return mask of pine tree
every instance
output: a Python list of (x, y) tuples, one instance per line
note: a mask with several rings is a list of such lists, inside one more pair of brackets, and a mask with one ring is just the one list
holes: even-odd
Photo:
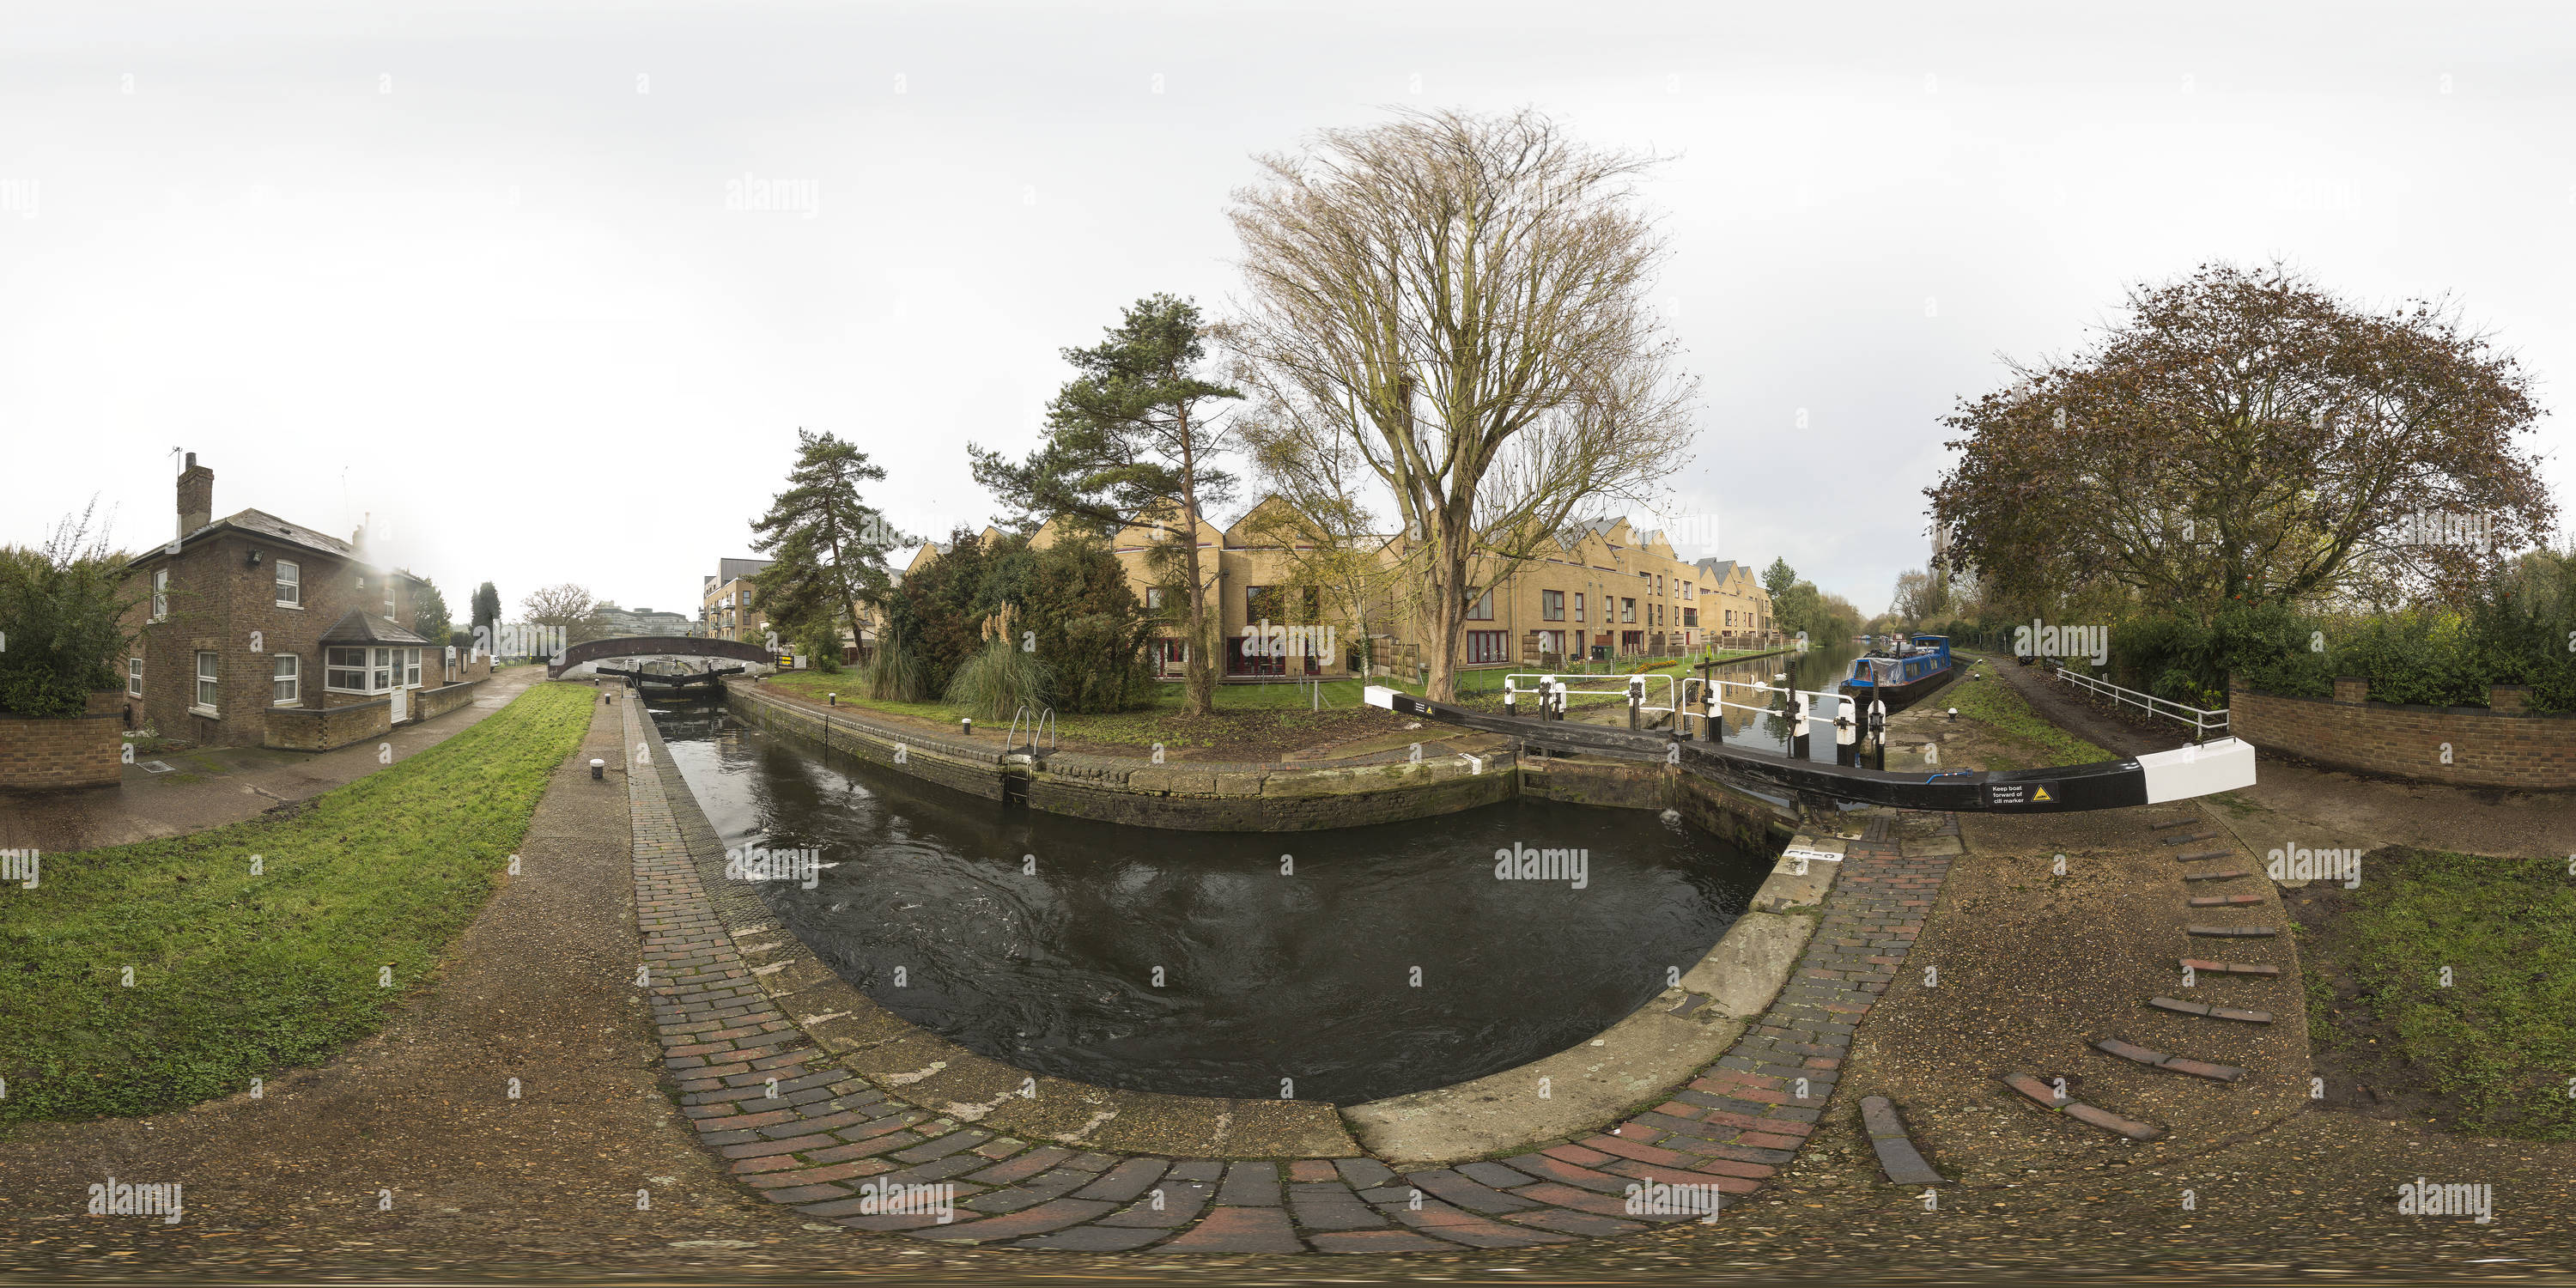
[(860, 603), (882, 601), (891, 581), (884, 557), (893, 549), (909, 542), (860, 496), (860, 484), (885, 480), (887, 473), (852, 445), (828, 433), (817, 434), (799, 428), (799, 454), (785, 490), (775, 496), (767, 514), (752, 523), (756, 548), (776, 561), (755, 577), (759, 602), (775, 628), (788, 638), (803, 634), (820, 618), (846, 620), (852, 641), (864, 641)]

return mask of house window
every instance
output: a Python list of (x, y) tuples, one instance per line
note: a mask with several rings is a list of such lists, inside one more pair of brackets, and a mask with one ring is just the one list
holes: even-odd
[(164, 569), (154, 571), (152, 586), (152, 620), (157, 621), (165, 620), (168, 615), (168, 601), (169, 571)]
[(1576, 593), (1573, 597), (1573, 620), (1577, 622), (1584, 622), (1586, 618), (1585, 593)]
[(1150, 586), (1146, 588), (1145, 606), (1148, 611), (1161, 611), (1163, 607), (1163, 588), (1159, 586)]
[(1561, 621), (1565, 620), (1565, 592), (1553, 590), (1542, 590), (1541, 595), (1542, 620)]
[(1686, 629), (1697, 627), (1697, 609), (1693, 607), (1687, 607), (1682, 610), (1682, 624)]
[(297, 655), (281, 653), (274, 656), (272, 701), (274, 705), (286, 706), (297, 705), (300, 701), (300, 659)]
[(130, 696), (139, 698), (143, 696), (144, 661), (139, 657), (131, 657), (129, 661), (127, 691)]
[(383, 615), (390, 620), (394, 617), (396, 610), (396, 580), (390, 576), (385, 579), (383, 591)]
[(1469, 664), (1508, 662), (1508, 632), (1497, 630), (1473, 630), (1465, 632), (1465, 661)]
[(331, 647), (326, 650), (326, 691), (362, 693), (370, 692), (367, 670), (367, 649), (354, 647)]
[(415, 647), (405, 650), (407, 657), (405, 687), (420, 687), (422, 683), (421, 676), (421, 650)]
[(393, 688), (398, 664), (397, 651), (391, 648), (380, 647), (372, 650), (371, 692), (384, 692)]
[(1636, 621), (1636, 599), (1623, 597), (1620, 602), (1621, 608), (1621, 621), (1632, 623)]
[(211, 651), (200, 651), (195, 653), (196, 682), (195, 697), (195, 706), (210, 712), (217, 708), (218, 688), (218, 654)]
[(282, 561), (275, 564), (275, 581), (276, 585), (275, 604), (282, 607), (300, 607), (300, 568), (297, 563)]
[(1493, 621), (1493, 599), (1492, 592), (1489, 588), (1481, 597), (1469, 604), (1466, 614), (1467, 620)]

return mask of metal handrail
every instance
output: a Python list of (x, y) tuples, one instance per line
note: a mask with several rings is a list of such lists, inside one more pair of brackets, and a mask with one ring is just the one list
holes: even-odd
[[(1660, 679), (1667, 683), (1667, 702), (1664, 706), (1641, 705), (1640, 711), (1674, 711), (1679, 692), (1677, 678), (1669, 674), (1590, 675), (1575, 673), (1570, 677), (1563, 673), (1508, 673), (1505, 677), (1505, 691), (1543, 691), (1548, 685), (1555, 685), (1560, 692), (1571, 695), (1627, 696), (1631, 691), (1630, 681), (1648, 681)], [(1596, 689), (1567, 687), (1566, 682), (1571, 677), (1591, 680), (1618, 681), (1616, 688)], [(1523, 679), (1538, 682), (1533, 690), (1519, 690), (1514, 682)]]
[(2212, 730), (2226, 730), (2229, 726), (2229, 709), (2206, 710), (2131, 689), (2059, 666), (2053, 669), (2056, 675), (2091, 692), (2109, 697), (2117, 704), (2137, 704), (2152, 717), (2163, 716), (2193, 726), (2195, 743), (2204, 742)]
[(1042, 737), (1047, 741), (1046, 751), (1058, 750), (1056, 723), (1051, 706), (1041, 706), (1033, 713), (1029, 704), (1021, 704), (1016, 711), (1006, 738), (1004, 754), (1010, 754), (1016, 747), (1016, 737), (1025, 719), (1031, 734), (1030, 749), (1032, 753), (1039, 751), (1039, 742)]

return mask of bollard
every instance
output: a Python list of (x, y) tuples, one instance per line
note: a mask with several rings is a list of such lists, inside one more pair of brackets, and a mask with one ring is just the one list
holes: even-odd
[(961, 716), (960, 720), (962, 736), (972, 737), (973, 722), (971, 716)]
[(832, 692), (827, 694), (827, 705), (837, 706), (837, 692)]
[(1955, 722), (1958, 716), (1958, 712), (1957, 708), (1953, 707), (1947, 709), (1947, 717), (1950, 722)]
[(604, 760), (594, 757), (590, 762), (591, 777), (595, 780), (604, 780)]

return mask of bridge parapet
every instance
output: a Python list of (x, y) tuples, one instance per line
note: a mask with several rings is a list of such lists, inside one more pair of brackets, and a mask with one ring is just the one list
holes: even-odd
[(759, 644), (732, 640), (669, 636), (643, 636), (595, 640), (570, 645), (548, 664), (548, 678), (592, 674), (595, 664), (607, 659), (660, 657), (683, 658), (710, 658), (742, 663), (758, 674), (768, 674), (776, 669), (778, 658)]

